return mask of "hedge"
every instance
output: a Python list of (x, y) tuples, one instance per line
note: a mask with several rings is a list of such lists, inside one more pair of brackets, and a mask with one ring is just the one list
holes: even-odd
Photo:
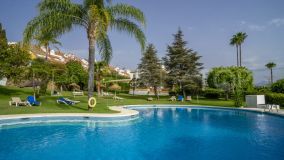
[(284, 79), (280, 79), (282, 80), (279, 80), (272, 84), (271, 89), (272, 92), (280, 93), (284, 93)]
[(210, 88), (206, 88), (203, 92), (203, 96), (206, 98), (213, 99), (217, 99), (221, 97), (221, 95), (225, 92), (223, 91), (218, 89)]
[(284, 107), (284, 94), (278, 93), (269, 93), (265, 94), (266, 103), (269, 104), (277, 104), (281, 106), (282, 107)]

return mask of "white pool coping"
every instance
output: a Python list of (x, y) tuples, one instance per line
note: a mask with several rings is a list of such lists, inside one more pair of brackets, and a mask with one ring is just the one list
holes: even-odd
[(198, 107), (202, 108), (202, 107), (206, 108), (219, 109), (232, 109), (248, 111), (252, 111), (271, 114), (273, 115), (284, 116), (284, 110), (279, 110), (279, 112), (274, 111), (270, 112), (259, 108), (240, 108), (230, 107), (214, 106), (194, 105), (181, 105), (165, 104), (157, 105), (153, 104), (151, 105), (130, 105), (118, 106), (114, 106), (108, 107), (112, 110), (120, 112), (118, 113), (46, 113), (26, 114), (18, 114), (4, 115), (0, 115), (0, 120), (11, 119), (25, 118), (42, 117), (90, 117), (105, 118), (126, 117), (130, 117), (139, 115), (138, 111), (134, 109), (129, 109), (129, 107), (160, 108), (166, 108), (175, 107), (173, 108), (180, 107)]
[(125, 108), (125, 106), (113, 106), (108, 108), (114, 111), (118, 111), (120, 113), (44, 113), (26, 114), (18, 114), (4, 115), (0, 115), (0, 120), (11, 119), (26, 118), (45, 117), (83, 117), (106, 118), (125, 117), (130, 117), (138, 115), (139, 113), (138, 111)]
[(276, 110), (268, 111), (268, 109), (265, 110), (260, 108), (256, 108), (240, 107), (241, 108), (233, 107), (216, 106), (198, 105), (183, 105), (163, 104), (148, 104), (146, 105), (128, 105), (125, 107), (141, 107), (148, 108), (146, 107), (153, 108), (161, 108), (180, 107), (198, 107), (202, 108), (202, 107), (206, 108), (219, 109), (225, 109), (229, 110), (231, 109), (247, 111), (252, 111), (261, 113), (265, 113), (274, 115), (283, 116), (284, 118), (284, 110), (282, 109), (281, 109), (277, 112)]

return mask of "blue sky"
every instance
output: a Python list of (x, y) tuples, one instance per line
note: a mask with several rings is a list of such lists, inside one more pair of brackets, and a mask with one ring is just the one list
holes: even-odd
[[(284, 12), (283, 8), (284, 4), (284, 0), (237, 0), (239, 1), (228, 0), (145, 0), (135, 1), (131, 0), (113, 0), (113, 3), (127, 3), (135, 6), (141, 9), (145, 14), (147, 21), (147, 26), (144, 30), (149, 43), (153, 43), (156, 47), (160, 58), (166, 54), (167, 45), (171, 43), (173, 39), (173, 35), (179, 27), (183, 30), (188, 46), (198, 52), (202, 57), (201, 61), (203, 62), (206, 70), (219, 65), (227, 66), (236, 64), (236, 53), (235, 48), (229, 45), (229, 40), (234, 33), (241, 31), (247, 33), (248, 37), (243, 46), (243, 64), (256, 72), (264, 71), (256, 78), (263, 79), (268, 79), (268, 71), (266, 71), (264, 66), (267, 62), (272, 61), (276, 63), (279, 69), (275, 71), (277, 73), (276, 78), (284, 77), (284, 46)], [(22, 38), (22, 33), (28, 21), (38, 14), (36, 6), (40, 0), (1, 0), (0, 5), (0, 21), (6, 29), (7, 34), (9, 41), (20, 41)], [(141, 54), (139, 46), (135, 39), (130, 37), (126, 34), (109, 31), (110, 36), (114, 52), (111, 64), (126, 68), (135, 69), (141, 58)], [(81, 28), (77, 27), (72, 31), (59, 38), (63, 45), (61, 48), (63, 51), (72, 52), (83, 58), (87, 58), (87, 41), (85, 32)]]

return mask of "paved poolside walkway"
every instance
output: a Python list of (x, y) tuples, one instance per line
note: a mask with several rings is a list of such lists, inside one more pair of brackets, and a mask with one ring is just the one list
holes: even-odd
[(268, 111), (268, 110), (267, 108), (264, 112), (264, 109), (258, 108), (242, 108), (243, 110), (247, 110), (260, 112), (274, 114), (284, 116), (284, 110), (282, 109), (278, 110), (278, 113), (274, 108), (272, 111)]

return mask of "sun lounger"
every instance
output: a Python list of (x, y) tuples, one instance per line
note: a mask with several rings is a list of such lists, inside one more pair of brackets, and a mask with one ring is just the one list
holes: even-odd
[(62, 97), (58, 99), (57, 102), (59, 104), (73, 105), (80, 102), (81, 101), (74, 101), (67, 98), (64, 98)]
[(31, 106), (40, 106), (41, 104), (41, 102), (37, 101), (36, 100), (34, 96), (28, 96), (27, 99), (28, 104)]
[(10, 105), (22, 106), (20, 105), (24, 106), (27, 106), (28, 104), (28, 102), (27, 101), (23, 101), (18, 97), (13, 97), (12, 97), (10, 102), (9, 100), (9, 105), (12, 106)]
[(192, 101), (192, 100), (191, 96), (187, 96), (186, 99), (186, 101)]
[(147, 101), (153, 101), (153, 99), (154, 98), (151, 97), (147, 98)]
[(180, 95), (179, 95), (177, 99), (179, 101), (184, 101), (184, 97)]
[(81, 102), (79, 101), (71, 100), (67, 98), (64, 98), (65, 100), (74, 102), (76, 104)]
[(119, 96), (114, 96), (113, 99), (116, 100), (123, 100), (125, 98), (117, 97)]
[(174, 96), (173, 96), (168, 100), (172, 101), (176, 101), (176, 97)]
[(74, 97), (77, 96), (84, 96), (84, 92), (82, 91), (73, 91), (72, 93)]
[(256, 107), (264, 109), (264, 111), (268, 110), (269, 112), (272, 111), (274, 110), (272, 109), (276, 109), (277, 113), (280, 109), (280, 106), (275, 104), (258, 104), (258, 106)]
[(112, 96), (114, 94), (106, 92), (102, 92), (102, 96)]

